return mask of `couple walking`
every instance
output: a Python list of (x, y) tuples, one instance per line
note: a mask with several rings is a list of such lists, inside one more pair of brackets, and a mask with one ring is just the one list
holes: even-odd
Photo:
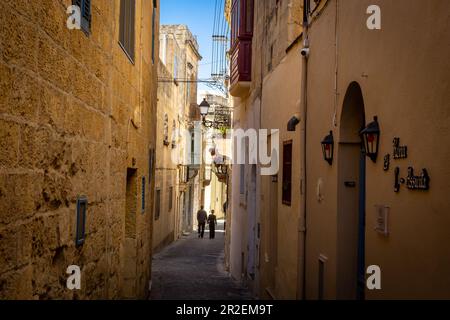
[(197, 216), (198, 226), (198, 230), (199, 238), (204, 238), (205, 227), (207, 222), (209, 225), (210, 235), (210, 239), (214, 239), (215, 237), (215, 229), (217, 225), (217, 219), (215, 215), (215, 211), (213, 210), (212, 209), (211, 214), (207, 217), (207, 213), (204, 209), (204, 206), (201, 206), (201, 210), (198, 211)]

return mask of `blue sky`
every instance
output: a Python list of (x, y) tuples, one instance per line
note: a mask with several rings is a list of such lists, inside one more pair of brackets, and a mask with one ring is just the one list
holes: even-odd
[[(200, 48), (200, 52), (203, 58), (200, 62), (199, 78), (203, 79), (210, 78), (211, 74), (212, 42), (212, 37), (214, 20), (215, 6), (216, 0), (161, 0), (160, 4), (161, 24), (183, 24), (187, 25), (193, 34), (197, 36)], [(199, 85), (199, 89), (201, 90), (205, 89), (204, 85)]]

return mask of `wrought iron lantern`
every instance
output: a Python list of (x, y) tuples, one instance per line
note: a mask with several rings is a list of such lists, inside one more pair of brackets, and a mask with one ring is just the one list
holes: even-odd
[(360, 133), (362, 138), (366, 155), (375, 163), (378, 155), (380, 139), (380, 129), (377, 116), (375, 116), (373, 121), (364, 129)]
[(229, 165), (225, 164), (216, 163), (214, 166), (214, 172), (216, 175), (220, 183), (227, 183), (228, 173), (228, 166)]
[(228, 165), (226, 164), (222, 164), (218, 163), (216, 164), (215, 165), (217, 174), (222, 175), (227, 175), (228, 173)]
[(324, 138), (325, 139), (321, 142), (322, 146), (323, 156), (325, 161), (327, 161), (332, 166), (334, 154), (334, 142), (333, 133), (334, 132), (330, 131), (330, 134)]
[(212, 121), (207, 119), (207, 117), (210, 113), (211, 106), (205, 98), (204, 99), (199, 106), (201, 117), (202, 115), (202, 123), (204, 127), (210, 129), (210, 128), (217, 129), (223, 129), (225, 130), (230, 127), (230, 108), (221, 108), (218, 106), (214, 106), (214, 120)]
[(204, 121), (209, 112), (210, 106), (210, 105), (207, 101), (205, 97), (204, 99), (199, 106), (200, 110), (200, 113)]
[[(219, 181), (223, 183), (227, 183), (227, 180), (229, 172), (229, 158), (225, 156), (216, 155), (214, 160), (213, 161), (213, 165), (212, 167), (213, 171), (216, 175)], [(213, 153), (216, 154), (216, 152)]]

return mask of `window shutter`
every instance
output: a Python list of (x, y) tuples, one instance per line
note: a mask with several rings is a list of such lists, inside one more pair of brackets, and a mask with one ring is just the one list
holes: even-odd
[(89, 26), (90, 28), (91, 20), (91, 0), (84, 0), (84, 4), (83, 17), (84, 18), (89, 22)]
[(119, 39), (120, 42), (123, 46), (125, 43), (125, 34), (126, 22), (125, 18), (126, 14), (125, 9), (126, 11), (126, 4), (124, 0), (121, 0), (120, 5), (120, 19), (119, 24), (120, 22)]
[(157, 0), (153, 0), (153, 4), (152, 23), (152, 62), (155, 63), (155, 45), (156, 23), (157, 5)]
[(288, 141), (284, 143), (283, 152), (283, 171), (282, 198), (283, 204), (290, 206), (292, 199), (292, 152), (293, 148), (292, 141)]
[(80, 8), (81, 12), (81, 29), (87, 34), (91, 33), (90, 32), (91, 26), (91, 0), (73, 0), (71, 4), (76, 5)]
[(135, 0), (121, 0), (120, 13), (119, 41), (123, 50), (125, 51), (131, 61), (134, 62), (135, 54)]
[(145, 213), (146, 205), (146, 178), (144, 177), (142, 177), (142, 188), (141, 193), (142, 191), (141, 208), (141, 212), (144, 213)]
[(131, 6), (130, 18), (129, 25), (130, 23), (130, 28), (129, 49), (130, 50), (129, 52), (132, 59), (134, 62), (135, 56), (135, 4), (136, 4), (135, 0), (131, 0), (131, 2), (130, 6)]

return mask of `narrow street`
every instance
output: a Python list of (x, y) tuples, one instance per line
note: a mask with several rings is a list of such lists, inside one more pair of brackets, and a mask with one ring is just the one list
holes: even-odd
[[(287, 300), (450, 300), (450, 139), (450, 0), (282, 0), (168, 0), (69, 0), (15, 1), (0, 0), (0, 304), (5, 300), (144, 300), (150, 318), (172, 303), (215, 305), (226, 299), (224, 315), (271, 315), (269, 308)], [(208, 227), (202, 240), (198, 237), (197, 225), (218, 225), (216, 238), (211, 240)], [(203, 308), (195, 306), (175, 314), (188, 317)], [(300, 317), (305, 314), (301, 306), (292, 312)]]
[(243, 300), (250, 299), (250, 295), (245, 288), (231, 278), (224, 268), (224, 243), (223, 222), (219, 222), (218, 232), (216, 232), (216, 239), (212, 240), (209, 239), (209, 232), (206, 230), (204, 239), (199, 239), (196, 232), (184, 237), (157, 254), (153, 258), (153, 282), (151, 294), (151, 300)]

